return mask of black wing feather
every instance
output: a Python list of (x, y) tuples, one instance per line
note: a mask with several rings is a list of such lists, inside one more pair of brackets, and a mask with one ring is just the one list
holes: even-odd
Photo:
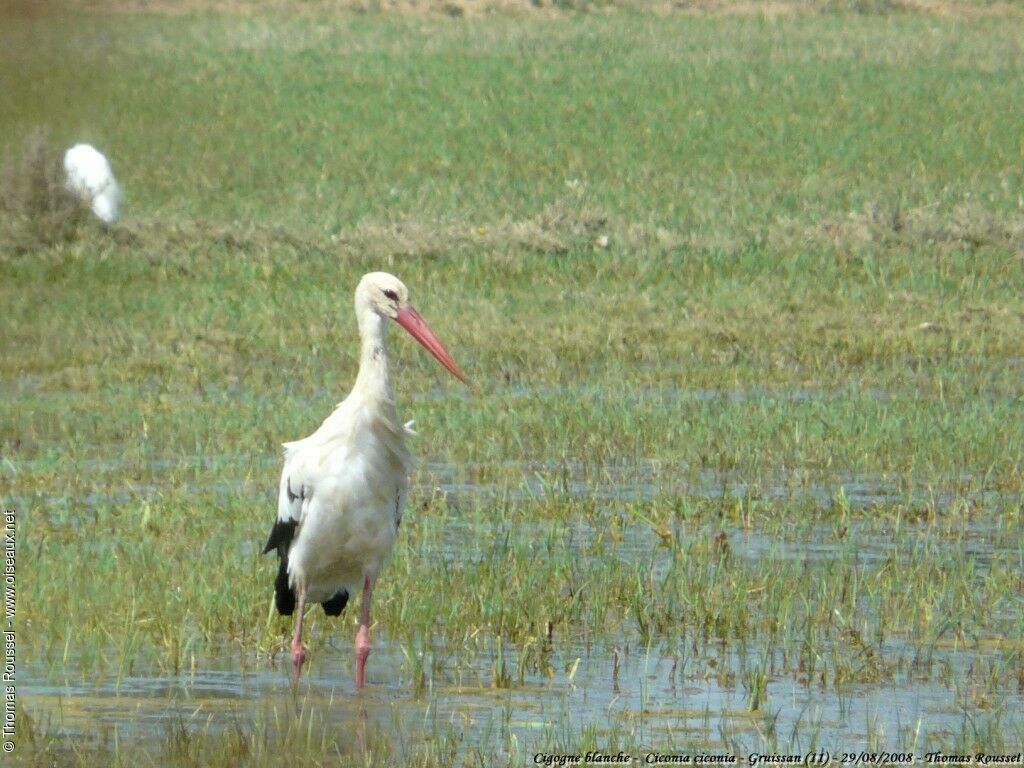
[[(263, 551), (263, 554), (276, 550), (279, 558), (279, 569), (274, 583), (275, 593), (275, 604), (279, 614), (289, 616), (293, 614), (297, 603), (295, 592), (291, 587), (288, 571), (288, 553), (299, 523), (296, 519), (280, 520), (275, 522)], [(349, 598), (348, 590), (342, 589), (328, 600), (321, 603), (326, 615), (334, 617), (340, 615), (346, 606)], [(290, 477), (286, 482), (286, 490), (289, 503), (306, 497), (303, 488), (297, 495), (291, 488)]]
[(339, 616), (346, 606), (349, 598), (348, 590), (342, 589), (330, 599), (321, 603), (324, 611), (327, 616)]
[(287, 555), (280, 558), (278, 574), (275, 580), (275, 604), (279, 614), (286, 616), (292, 615), (294, 611), (296, 603), (296, 596), (289, 584), (288, 565)]
[(277, 549), (279, 555), (285, 558), (289, 546), (294, 538), (294, 534), (298, 524), (297, 520), (292, 520), (284, 521), (278, 520), (273, 527), (266, 545), (262, 553), (265, 554)]

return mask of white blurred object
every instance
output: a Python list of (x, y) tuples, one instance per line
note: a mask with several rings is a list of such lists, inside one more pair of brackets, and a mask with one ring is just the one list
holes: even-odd
[(66, 178), (66, 189), (84, 202), (90, 205), (94, 214), (106, 224), (112, 224), (117, 220), (122, 199), (122, 194), (106, 157), (89, 144), (77, 144), (65, 152), (64, 163)]

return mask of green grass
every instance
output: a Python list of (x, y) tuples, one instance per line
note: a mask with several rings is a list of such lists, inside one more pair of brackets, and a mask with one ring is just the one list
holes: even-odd
[[(476, 385), (465, 391), (396, 331), (394, 347), (401, 411), (417, 421), (418, 488), (375, 602), (379, 633), (406, 658), (394, 694), (426, 720), (457, 679), (528, 695), (543, 684), (572, 688), (578, 643), (594, 644), (595, 664), (608, 664), (619, 648), (656, 647), (680, 657), (680, 686), (704, 679), (743, 692), (744, 716), (708, 710), (704, 731), (670, 738), (647, 723), (658, 701), (614, 722), (561, 720), (523, 741), (519, 708), (476, 744), (442, 723), (422, 750), (396, 744), (385, 727), (357, 754), (315, 710), (223, 731), (181, 728), (154, 742), (77, 746), (39, 722), (24, 760), (272, 765), (293, 748), (299, 763), (522, 763), (536, 749), (787, 746), (840, 739), (819, 721), (776, 732), (777, 683), (844, 700), (895, 685), (940, 685), (964, 719), (958, 733), (922, 725), (916, 736), (857, 720), (880, 746), (1020, 747), (1024, 726), (1012, 713), (1024, 678), (1021, 493), (1024, 488), (1024, 298), (1024, 129), (1017, 117), (1024, 53), (1016, 19), (834, 14), (778, 18), (617, 14), (445, 20), (303, 13), (11, 17), (0, 26), (0, 67), (15, 83), (0, 90), (0, 156), (12, 161), (0, 236), (1, 481), (6, 505), (19, 509), (19, 662), (41, 665), (53, 679), (119, 680), (135, 674), (171, 674), (224, 657), (264, 671), (287, 642), (289, 623), (268, 615), (273, 563), (256, 555), (273, 517), (279, 442), (308, 434), (348, 390), (357, 365), (350, 293), (365, 270), (394, 270)], [(52, 222), (12, 193), (29, 134), (44, 128), (52, 149), (88, 139), (109, 154), (127, 195), (124, 222), (108, 233), (82, 220)], [(313, 619), (313, 658), (346, 653), (351, 616), (332, 624)], [(946, 651), (968, 654), (970, 664), (948, 664)]]

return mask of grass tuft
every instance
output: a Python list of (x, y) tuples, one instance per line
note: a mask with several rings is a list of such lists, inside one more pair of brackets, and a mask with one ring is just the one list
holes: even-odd
[(86, 207), (64, 187), (63, 154), (53, 148), (45, 131), (39, 129), (30, 134), (21, 153), (7, 159), (0, 172), (0, 254), (5, 251), (15, 255), (24, 255), (39, 249), (70, 243), (77, 239), (90, 218)]

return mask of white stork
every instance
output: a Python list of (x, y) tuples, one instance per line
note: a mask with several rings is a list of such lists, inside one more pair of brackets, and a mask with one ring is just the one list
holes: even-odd
[(404, 440), (412, 431), (399, 420), (390, 378), (386, 340), (389, 320), (395, 320), (464, 383), (466, 378), (419, 313), (410, 305), (407, 287), (391, 274), (381, 272), (365, 274), (355, 290), (355, 308), (361, 340), (360, 366), (353, 390), (313, 434), (301, 440), (285, 443), (285, 461), (280, 483), (277, 519), (263, 553), (276, 550), (280, 560), (275, 586), (275, 602), (280, 615), (291, 615), (298, 606), (292, 649), (293, 679), (297, 682), (306, 654), (302, 642), (303, 612), (308, 603), (321, 603), (327, 616), (338, 616), (355, 590), (363, 586), (360, 624), (355, 641), (357, 689), (364, 686), (365, 662), (370, 653), (369, 632), (372, 590), (379, 573), (394, 544), (408, 494), (408, 478), (413, 462)]
[(76, 144), (65, 152), (64, 163), (66, 177), (65, 188), (84, 203), (90, 205), (94, 214), (106, 224), (112, 224), (117, 220), (122, 199), (122, 193), (106, 157), (89, 144)]

